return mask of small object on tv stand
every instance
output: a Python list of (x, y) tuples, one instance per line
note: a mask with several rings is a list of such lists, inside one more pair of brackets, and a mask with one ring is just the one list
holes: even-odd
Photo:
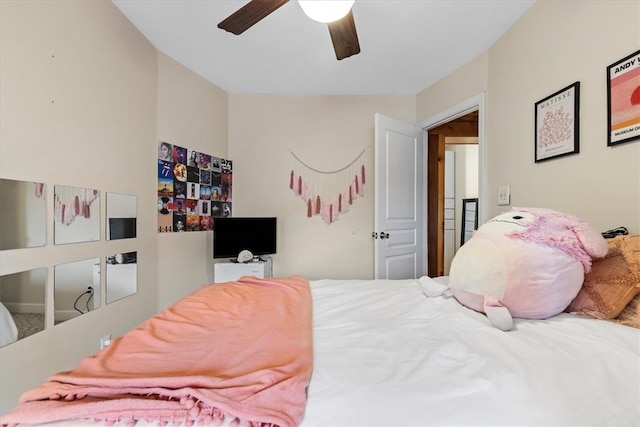
[(238, 255), (237, 260), (239, 262), (247, 263), (251, 261), (255, 258), (251, 251), (245, 249), (245, 250), (240, 251)]
[[(271, 259), (268, 257), (254, 256), (250, 261), (244, 262), (246, 263), (250, 263), (267, 262)], [(229, 258), (229, 262), (234, 263), (243, 263), (237, 258)]]

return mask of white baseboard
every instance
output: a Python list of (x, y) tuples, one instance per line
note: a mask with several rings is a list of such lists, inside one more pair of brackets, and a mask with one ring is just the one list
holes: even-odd
[(35, 303), (19, 303), (3, 302), (3, 305), (12, 313), (34, 313), (45, 314), (45, 304)]

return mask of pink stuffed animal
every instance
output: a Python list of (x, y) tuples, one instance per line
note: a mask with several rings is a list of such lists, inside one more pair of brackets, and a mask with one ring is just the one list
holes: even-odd
[(509, 212), (499, 215), (482, 225), (458, 251), (452, 261), (449, 276), (449, 288), (457, 300), (467, 307), (486, 314), (493, 325), (501, 330), (510, 330), (513, 326), (512, 317), (535, 319), (545, 319), (562, 312), (577, 295), (583, 283), (585, 273), (590, 271), (592, 257), (603, 257), (608, 252), (608, 245), (600, 233), (584, 221), (574, 216), (548, 209), (536, 208), (514, 208)]

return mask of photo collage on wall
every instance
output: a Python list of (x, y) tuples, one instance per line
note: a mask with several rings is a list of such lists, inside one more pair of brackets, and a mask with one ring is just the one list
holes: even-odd
[(158, 186), (157, 190), (158, 204), (158, 232), (208, 231), (213, 229), (214, 217), (231, 217), (232, 207), (232, 161), (219, 158), (166, 142), (160, 141), (158, 145)]

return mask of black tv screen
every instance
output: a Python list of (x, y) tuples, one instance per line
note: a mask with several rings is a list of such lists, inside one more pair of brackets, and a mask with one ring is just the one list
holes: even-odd
[(236, 258), (242, 250), (249, 250), (254, 256), (276, 254), (276, 226), (277, 222), (275, 217), (221, 217), (214, 219), (213, 246), (213, 258)]
[(109, 218), (109, 240), (132, 238), (136, 238), (136, 218), (135, 217), (131, 218)]

